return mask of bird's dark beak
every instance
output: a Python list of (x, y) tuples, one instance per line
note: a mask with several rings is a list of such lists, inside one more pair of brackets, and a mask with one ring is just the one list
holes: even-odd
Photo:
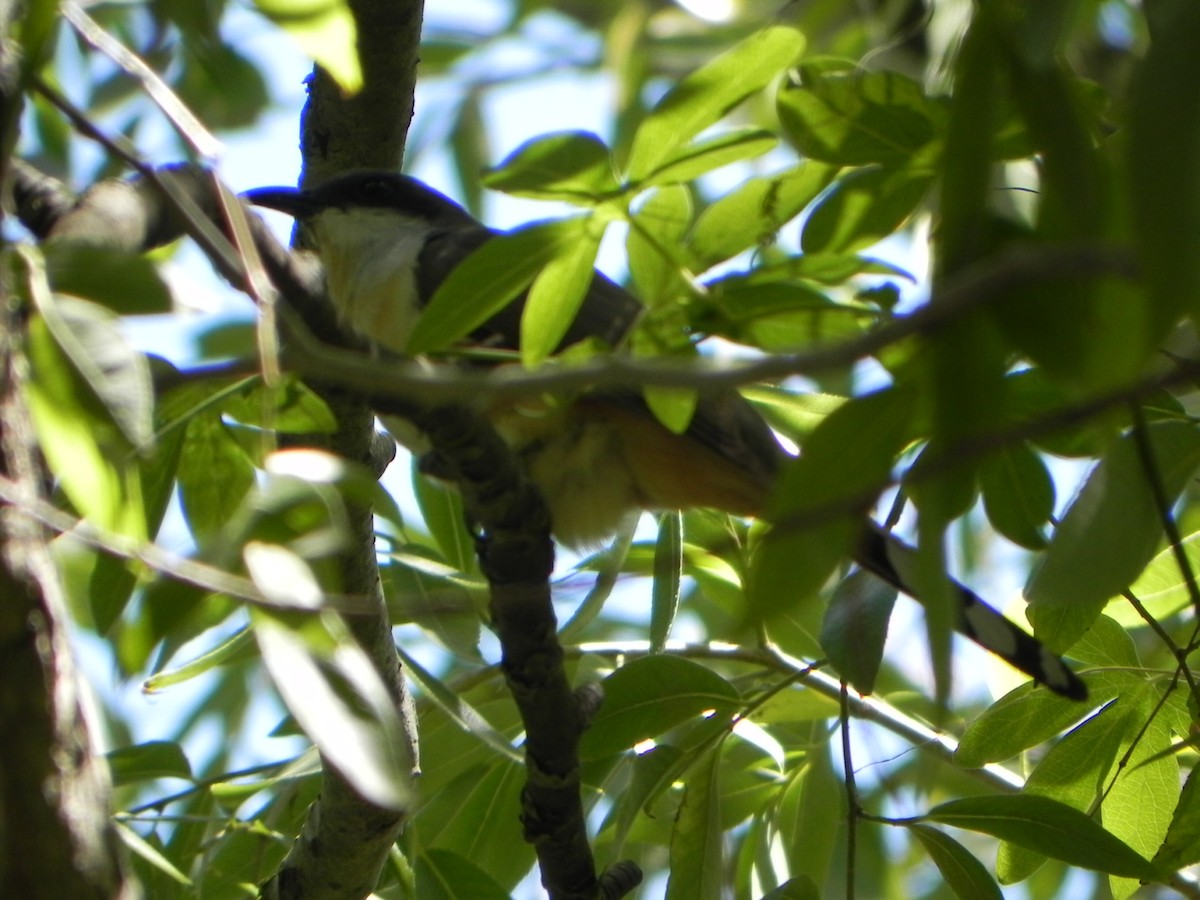
[(309, 195), (295, 188), (283, 187), (264, 187), (244, 192), (241, 196), (252, 204), (280, 211), (300, 220), (313, 214), (318, 210), (318, 206)]

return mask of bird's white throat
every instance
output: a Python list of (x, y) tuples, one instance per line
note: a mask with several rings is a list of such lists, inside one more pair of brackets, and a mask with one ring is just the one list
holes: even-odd
[(330, 208), (313, 217), (312, 224), (319, 252), (325, 268), (327, 291), (343, 323), (384, 349), (403, 353), (422, 306), (415, 275), (418, 258), (430, 230), (429, 223), (394, 210), (371, 208), (344, 209)]

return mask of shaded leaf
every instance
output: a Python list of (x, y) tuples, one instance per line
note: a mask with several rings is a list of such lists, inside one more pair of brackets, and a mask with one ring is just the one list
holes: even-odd
[(682, 522), (680, 512), (668, 512), (660, 515), (658, 537), (655, 548), (650, 631), (650, 646), (653, 653), (662, 652), (666, 645), (679, 603), (683, 561)]
[(915, 823), (907, 826), (910, 833), (917, 837), (938, 869), (947, 886), (962, 900), (986, 900), (991, 897), (1000, 900), (1002, 895), (998, 886), (983, 865), (963, 846), (939, 830)]
[(723, 830), (720, 819), (720, 789), (722, 774), (720, 746), (710, 751), (689, 773), (682, 802), (672, 832), (670, 852), (671, 869), (665, 896), (667, 900), (721, 900), (724, 881), (724, 865), (722, 849)]
[(872, 694), (882, 657), (890, 618), (897, 595), (896, 589), (861, 570), (842, 580), (834, 591), (821, 630), (821, 644), (840, 676), (862, 694)]
[(503, 900), (509, 900), (509, 892), (502, 887), (489, 875), (465, 857), (448, 849), (434, 847), (429, 849), (418, 858), (416, 864), (416, 882), (422, 900)]
[(933, 175), (925, 170), (871, 168), (856, 171), (839, 178), (819, 201), (806, 221), (801, 238), (801, 247), (805, 254), (829, 253), (836, 254), (853, 252), (870, 246), (895, 232), (919, 206), (933, 183)]
[(113, 249), (60, 241), (46, 243), (43, 248), (49, 281), (54, 292), (85, 298), (115, 312), (126, 314), (164, 313), (170, 311), (172, 303), (170, 290), (153, 263), (146, 257)]
[[(1088, 629), (1109, 598), (1127, 588), (1153, 557), (1162, 539), (1160, 514), (1133, 434), (1127, 434), (1112, 446), (1087, 479), (1056, 530), (1049, 547), (1026, 586), (1030, 617), (1038, 636), (1054, 651), (1064, 651)], [(1169, 503), (1178, 496), (1200, 463), (1200, 432), (1191, 424), (1167, 421), (1149, 424), (1147, 432), (1162, 490)]]
[(604, 702), (581, 741), (580, 750), (582, 759), (597, 759), (629, 748), (640, 741), (657, 736), (679, 724), (711, 710), (728, 713), (738, 703), (738, 692), (726, 680), (708, 668), (675, 656), (657, 655), (635, 660), (617, 670), (603, 682)]
[(921, 84), (897, 72), (865, 71), (850, 61), (824, 60), (800, 66), (799, 77), (778, 94), (778, 107), (781, 123), (804, 157), (840, 165), (903, 164), (936, 139), (947, 118), (945, 105), (928, 97)]
[(812, 595), (825, 583), (839, 562), (847, 558), (861, 528), (861, 516), (888, 480), (894, 459), (909, 439), (912, 422), (911, 398), (900, 390), (884, 390), (852, 399), (834, 410), (806, 441), (801, 456), (786, 467), (774, 493), (767, 518), (775, 524), (760, 546), (750, 581), (750, 609), (757, 618), (767, 618)]
[(135, 745), (117, 748), (106, 754), (114, 785), (118, 786), (167, 777), (192, 779), (192, 772), (187, 758), (179, 744), (171, 741), (151, 741)]
[(984, 459), (978, 469), (979, 481), (985, 509), (989, 520), (1001, 534), (1021, 546), (1031, 549), (1039, 549), (1047, 544), (1042, 529), (1048, 522), (1054, 509), (1055, 495), (1054, 485), (1044, 462), (1026, 444), (1017, 444)]

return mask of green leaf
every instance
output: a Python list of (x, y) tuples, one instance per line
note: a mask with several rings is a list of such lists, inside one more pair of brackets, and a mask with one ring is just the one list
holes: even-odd
[(527, 843), (512, 840), (522, 810), (521, 793), (525, 778), (525, 767), (493, 757), (489, 764), (468, 769), (436, 794), (426, 799), (414, 820), (424, 846), (445, 848), (471, 860), (509, 891), (527, 873), (534, 860), (533, 850)]
[(581, 741), (580, 754), (583, 759), (597, 759), (628, 749), (640, 741), (655, 737), (710, 710), (728, 713), (738, 704), (739, 696), (735, 688), (718, 674), (696, 663), (670, 655), (657, 655), (635, 660), (617, 670), (603, 682), (604, 702)]
[(271, 102), (271, 94), (264, 76), (257, 63), (243, 55), (236, 49), (217, 40), (183, 41), (179, 57), (183, 69), (173, 83), (175, 91), (191, 112), (209, 128), (222, 129), (246, 128), (254, 125)]
[(389, 565), (382, 567), (381, 573), (385, 580), (389, 614), (393, 624), (414, 623), (462, 660), (483, 661), (479, 648), (481, 633), (481, 608), (486, 604), (487, 588), (482, 579), (473, 581), (428, 548), (418, 545), (404, 544), (388, 554)]
[(485, 186), (514, 195), (579, 203), (592, 204), (618, 191), (610, 150), (598, 136), (589, 132), (568, 131), (542, 135), (523, 144), (496, 167), (484, 173), (483, 182)]
[(224, 399), (220, 407), (222, 412), (240, 423), (271, 429), (277, 432), (300, 434), (329, 434), (337, 430), (337, 422), (327, 404), (298, 378), (287, 376), (278, 386), (268, 387), (259, 379), (253, 379), (242, 389)]
[[(1113, 702), (1053, 744), (1028, 778), (1023, 793), (1050, 798), (1081, 811), (1087, 811), (1103, 792), (1105, 781), (1128, 730), (1139, 727), (1131, 716), (1131, 704)], [(1040, 850), (1002, 842), (997, 858), (997, 875), (1006, 885), (1028, 878), (1045, 860), (1045, 855)]]
[(838, 179), (818, 203), (805, 223), (801, 239), (803, 253), (847, 253), (874, 245), (897, 230), (917, 208), (933, 184), (933, 177), (929, 172), (900, 169), (871, 168), (852, 172)]
[(192, 780), (192, 772), (187, 758), (179, 744), (171, 741), (152, 741), (141, 744), (117, 748), (106, 754), (115, 787), (154, 779), (171, 777)]
[(627, 167), (630, 178), (636, 182), (651, 174), (701, 131), (716, 122), (741, 101), (766, 86), (796, 61), (804, 46), (804, 38), (797, 30), (777, 25), (759, 31), (680, 81), (660, 100), (638, 129), (634, 137)]
[[(1116, 621), (1108, 615), (1100, 615), (1093, 625), (1070, 649), (1071, 657), (1093, 666), (1135, 670), (1142, 667), (1135, 645), (1129, 632)], [(1146, 624), (1138, 619), (1138, 624)]]
[(1151, 37), (1146, 53), (1134, 75), (1128, 109), (1128, 197), (1133, 221), (1132, 236), (1148, 286), (1148, 300), (1159, 328), (1169, 327), (1180, 310), (1189, 304), (1193, 318), (1197, 315), (1196, 297), (1200, 296), (1200, 55), (1195, 52), (1194, 36), (1200, 32), (1200, 6), (1187, 0), (1161, 0), (1147, 6), (1146, 17)]
[(416, 864), (416, 881), (422, 900), (508, 900), (510, 894), (488, 874), (462, 855), (443, 848), (434, 847), (429, 849), (418, 858)]
[(772, 150), (778, 143), (778, 139), (771, 133), (761, 129), (749, 128), (729, 132), (688, 145), (682, 148), (678, 154), (665, 161), (638, 183), (641, 188), (657, 185), (676, 184), (690, 181), (709, 172), (730, 164), (758, 157)]
[(712, 748), (690, 772), (686, 783), (684, 798), (676, 818), (670, 844), (670, 874), (665, 895), (666, 900), (722, 900), (725, 874), (722, 846), (724, 832), (720, 821), (721, 747)]
[(1161, 879), (1160, 873), (1150, 862), (1083, 813), (1049, 798), (1027, 795), (1012, 796), (983, 796), (951, 801), (935, 807), (921, 818), (945, 825), (988, 834), (1041, 852), (1072, 865), (1108, 873), (1152, 881)]
[(689, 248), (697, 263), (697, 270), (702, 271), (747, 249), (774, 242), (780, 228), (795, 217), (826, 188), (838, 169), (816, 162), (806, 161), (793, 168), (772, 176), (753, 178), (711, 204), (699, 217), (689, 240)]
[(457, 569), (464, 572), (476, 572), (478, 568), (473, 541), (466, 525), (467, 520), (461, 494), (443, 483), (424, 475), (421, 471), (419, 460), (414, 456), (411, 467), (411, 481), (414, 495), (421, 512), (421, 517), (445, 558)]
[(114, 824), (117, 834), (132, 853), (149, 863), (154, 869), (170, 878), (178, 884), (190, 887), (192, 883), (191, 879), (168, 860), (158, 849), (123, 822), (117, 820)]
[(574, 239), (549, 260), (533, 280), (521, 319), (520, 344), (522, 362), (528, 368), (534, 368), (552, 354), (565, 336), (581, 306), (595, 275), (595, 262), (603, 232), (603, 224), (594, 218), (572, 220), (578, 227)]
[[(277, 616), (258, 609), (251, 609), (254, 630), (266, 667), (287, 707), (325, 757), (367, 801), (387, 809), (406, 809), (410, 801), (409, 766), (402, 753), (406, 743), (397, 708), (373, 663), (341, 621), (327, 616)], [(257, 586), (270, 596), (298, 586), (284, 583), (275, 567), (261, 571), (253, 564), (249, 571)]]
[[(795, 766), (790, 782), (781, 796), (774, 824), (779, 830), (790, 871), (794, 874), (809, 877), (816, 881), (824, 881), (839, 842), (845, 835), (845, 821), (828, 822), (828, 827), (813, 829), (813, 822), (826, 821), (823, 817), (843, 800), (844, 785), (834, 770), (828, 739), (823, 735), (819, 743), (810, 749), (803, 769)], [(826, 710), (831, 715), (837, 715), (835, 702), (822, 697), (833, 710)], [(769, 718), (755, 716), (756, 721), (769, 722)]]
[[(1129, 756), (1128, 763), (1119, 775), (1104, 801), (1103, 814), (1107, 829), (1143, 856), (1151, 857), (1159, 850), (1166, 836), (1180, 797), (1179, 767), (1176, 757), (1170, 752), (1171, 742), (1170, 728), (1157, 712), (1158, 690), (1148, 690), (1141, 693), (1138, 717), (1147, 726), (1141, 734), (1132, 726), (1125, 735)], [(1110, 888), (1116, 900), (1124, 900), (1140, 888), (1137, 879), (1110, 877)]]
[[(1162, 539), (1161, 519), (1133, 433), (1115, 442), (1088, 478), (1057, 529), (1049, 547), (1026, 587), (1030, 616), (1037, 634), (1052, 651), (1061, 652), (1075, 642), (1092, 624), (1108, 600), (1128, 587), (1153, 557)], [(1191, 424), (1167, 421), (1148, 425), (1147, 433), (1164, 496), (1171, 503), (1185, 487), (1200, 461), (1200, 432)]]
[[(1168, 546), (1158, 552), (1129, 588), (1129, 593), (1136, 597), (1153, 617), (1160, 621), (1177, 613), (1193, 602), (1187, 580), (1180, 566), (1176, 548)], [(1105, 609), (1106, 614), (1126, 628), (1142, 627), (1146, 624), (1140, 613), (1123, 597), (1113, 597)], [(1181, 546), (1193, 572), (1200, 571), (1200, 531), (1182, 537)]]
[(934, 862), (947, 886), (962, 900), (1002, 900), (1000, 889), (985, 867), (964, 847), (941, 831), (916, 823), (906, 825), (910, 833), (920, 841), (930, 858)]
[(486, 719), (465, 700), (434, 676), (398, 646), (397, 652), (408, 673), (417, 681), (428, 698), (464, 732), (478, 739), (499, 755), (519, 765), (523, 762), (523, 757), (504, 736), (495, 730)]
[(763, 895), (762, 900), (820, 900), (821, 895), (818, 887), (814, 881), (806, 876), (789, 879), (783, 884)]
[[(961, 738), (955, 754), (955, 763), (966, 768), (974, 768), (1010, 759), (1054, 736), (1081, 718), (1080, 706), (1048, 691), (1025, 685), (1006, 695), (986, 710), (969, 725)], [(1089, 700), (1094, 703), (1109, 700), (1116, 690), (1103, 690), (1103, 686), (1089, 680)]]
[(43, 251), (50, 285), (55, 292), (85, 298), (115, 312), (127, 314), (169, 313), (172, 305), (171, 292), (152, 262), (146, 257), (109, 248), (84, 245), (63, 241), (44, 244)]
[(1175, 871), (1200, 861), (1200, 773), (1200, 769), (1193, 768), (1188, 774), (1172, 818), (1166, 837), (1154, 858), (1154, 863), (1165, 871)]
[(830, 661), (843, 679), (851, 684), (861, 694), (872, 694), (882, 657), (890, 618), (897, 594), (895, 589), (862, 571), (858, 571), (840, 582), (834, 591), (823, 622), (820, 639)]
[(1055, 494), (1053, 482), (1043, 460), (1025, 444), (1016, 444), (984, 459), (978, 469), (980, 486), (988, 519), (1000, 533), (1018, 545), (1031, 549), (1040, 549), (1047, 543), (1042, 531), (1054, 510)]
[(253, 645), (252, 634), (248, 628), (240, 628), (211, 649), (191, 660), (170, 670), (161, 671), (146, 678), (142, 685), (143, 690), (148, 694), (158, 692), (175, 685), (180, 684), (211, 671), (216, 668), (248, 657), (252, 655), (250, 651), (257, 652)]
[(346, 0), (254, 0), (254, 5), (261, 14), (288, 33), (301, 49), (331, 75), (346, 95), (356, 94), (362, 88), (363, 78), (356, 46), (357, 33), (355, 21)]
[(140, 539), (147, 537), (143, 497), (137, 468), (128, 457), (131, 449), (125, 438), (58, 343), (44, 318), (36, 316), (29, 321), (26, 346), (31, 374), (26, 385), (26, 396), (38, 442), (51, 470), (76, 510), (101, 528)]
[(190, 527), (198, 542), (202, 543), (215, 536), (231, 521), (255, 481), (254, 467), (218, 415), (210, 413), (192, 418), (188, 425), (178, 467), (178, 478), (181, 502)]
[(628, 786), (621, 791), (618, 798), (613, 839), (614, 856), (619, 855), (626, 839), (639, 814), (644, 810), (649, 814), (651, 804), (677, 777), (680, 769), (686, 764), (684, 751), (670, 744), (661, 744), (634, 757), (631, 762), (631, 769)]
[(469, 255), (441, 284), (422, 312), (407, 345), (407, 352), (413, 355), (441, 350), (467, 335), (513, 301), (548, 263), (580, 238), (580, 221), (567, 219), (536, 224), (493, 237)]
[(105, 410), (126, 440), (134, 447), (147, 447), (153, 440), (153, 395), (148, 363), (145, 357), (133, 349), (120, 330), (119, 318), (104, 308), (88, 301), (68, 296), (51, 297), (41, 292), (34, 292), (38, 308), (48, 328), (78, 374), (101, 401)]
[(682, 526), (681, 514), (677, 511), (660, 514), (658, 539), (655, 547), (650, 632), (650, 647), (652, 653), (661, 653), (666, 645), (679, 603), (683, 561)]
[(790, 84), (778, 95), (778, 110), (783, 127), (804, 157), (840, 165), (903, 165), (941, 136), (948, 115), (943, 103), (930, 99), (919, 83), (896, 72), (861, 70), (853, 62), (824, 61), (801, 66), (798, 80)]
[(688, 262), (682, 247), (683, 238), (691, 221), (692, 205), (690, 192), (682, 186), (668, 186), (655, 190), (642, 202), (632, 220), (626, 241), (630, 272), (641, 299), (651, 308), (674, 302), (695, 292), (688, 278)]
[(912, 403), (909, 394), (892, 388), (859, 397), (842, 404), (823, 421), (805, 443), (801, 456), (786, 466), (776, 487), (767, 516), (774, 526), (763, 539), (751, 573), (749, 604), (754, 616), (765, 620), (814, 594), (828, 579), (840, 561), (847, 558), (862, 526), (861, 513), (870, 506), (889, 479), (894, 458), (909, 440), (912, 424)]

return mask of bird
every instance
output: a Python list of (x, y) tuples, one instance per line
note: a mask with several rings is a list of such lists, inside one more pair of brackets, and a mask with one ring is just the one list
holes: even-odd
[[(636, 390), (604, 390), (583, 393), (564, 402), (537, 400), (492, 405), (487, 412), (492, 425), (520, 459), (548, 507), (553, 535), (564, 545), (579, 547), (603, 543), (632, 511), (710, 508), (740, 516), (763, 518), (776, 476), (792, 457), (753, 406), (735, 391), (700, 396), (688, 428), (677, 434), (659, 422)], [(283, 212), (304, 224), (325, 270), (326, 292), (342, 324), (383, 352), (403, 355), (424, 306), (461, 262), (497, 235), (455, 201), (415, 178), (390, 171), (357, 170), (335, 176), (313, 188), (263, 187), (242, 194), (250, 204)], [(1061, 659), (962, 584), (950, 580), (958, 607), (955, 626), (961, 633), (1058, 694), (1077, 701), (1087, 699), (1086, 684)], [(597, 270), (559, 349), (587, 339), (618, 349), (646, 310), (641, 300)], [(866, 516), (852, 555), (856, 564), (899, 591), (921, 599), (900, 573), (917, 551)], [(519, 296), (468, 337), (471, 346), (516, 351), (525, 296)], [(420, 454), (422, 442), (404, 422), (383, 421), (396, 439)]]

